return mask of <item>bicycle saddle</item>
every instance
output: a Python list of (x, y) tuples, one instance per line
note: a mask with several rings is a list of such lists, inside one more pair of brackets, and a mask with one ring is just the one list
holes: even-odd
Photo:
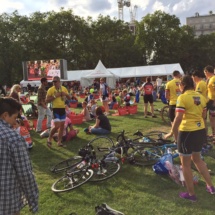
[(124, 215), (123, 213), (112, 208), (105, 203), (104, 203), (99, 206), (97, 206), (95, 207), (96, 211), (96, 215)]
[(141, 136), (143, 136), (143, 133), (138, 130), (132, 135)]

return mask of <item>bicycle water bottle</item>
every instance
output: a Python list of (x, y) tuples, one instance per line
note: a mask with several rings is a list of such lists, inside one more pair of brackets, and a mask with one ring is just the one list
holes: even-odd
[(185, 186), (185, 181), (182, 169), (182, 166), (180, 166), (179, 171), (180, 176), (180, 180), (182, 184), (182, 186)]
[(150, 142), (150, 139), (148, 137), (144, 137), (143, 140), (144, 143), (146, 143)]
[(78, 170), (79, 169), (83, 168), (86, 164), (87, 163), (83, 160), (82, 162), (77, 165)]

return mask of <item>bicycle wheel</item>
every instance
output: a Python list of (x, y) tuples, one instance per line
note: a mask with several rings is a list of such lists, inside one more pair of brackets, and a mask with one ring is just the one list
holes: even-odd
[(89, 169), (83, 169), (83, 170), (67, 173), (67, 174), (59, 179), (53, 184), (51, 188), (53, 192), (59, 193), (62, 192), (66, 192), (74, 189), (82, 185), (88, 181), (93, 175), (93, 170)]
[[(103, 158), (105, 154), (109, 153), (109, 148), (113, 147), (114, 145), (113, 140), (108, 137), (104, 136), (100, 136), (98, 137), (97, 137), (91, 140), (88, 144), (88, 145), (92, 145), (95, 152), (96, 156), (97, 159), (101, 159)], [(101, 148), (101, 150), (98, 149)]]
[(67, 159), (61, 162), (60, 162), (54, 166), (50, 169), (53, 173), (57, 173), (63, 171), (72, 167), (78, 163), (80, 163), (82, 159), (82, 157), (80, 156), (74, 156), (74, 157)]
[(161, 111), (161, 116), (164, 123), (168, 125), (171, 125), (171, 123), (169, 115), (169, 106), (164, 106)]
[(139, 166), (150, 166), (156, 163), (162, 155), (163, 154), (161, 149), (158, 147), (149, 147), (145, 146), (147, 147), (141, 147), (137, 148), (129, 155), (128, 160), (131, 164)]
[(120, 164), (115, 162), (106, 162), (102, 161), (98, 168), (94, 168), (93, 170), (94, 172), (93, 177), (89, 180), (93, 182), (102, 181), (112, 177), (113, 176), (117, 173), (119, 172), (120, 168)]

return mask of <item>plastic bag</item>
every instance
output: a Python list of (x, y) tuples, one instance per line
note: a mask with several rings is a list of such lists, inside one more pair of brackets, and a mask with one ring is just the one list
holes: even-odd
[(157, 163), (152, 167), (154, 172), (157, 174), (168, 174), (169, 172), (170, 171), (166, 168), (165, 163), (168, 162), (171, 164), (173, 164), (173, 159), (171, 154), (165, 154), (167, 155), (163, 155)]

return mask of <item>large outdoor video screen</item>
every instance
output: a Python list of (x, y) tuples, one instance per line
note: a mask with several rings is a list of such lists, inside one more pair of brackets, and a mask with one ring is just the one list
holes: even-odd
[(59, 76), (61, 79), (61, 70), (62, 68), (60, 59), (54, 59), (52, 60), (41, 60), (27, 61), (23, 62), (23, 73), (27, 80), (39, 80), (43, 77), (45, 77), (49, 80), (51, 80), (53, 76)]

